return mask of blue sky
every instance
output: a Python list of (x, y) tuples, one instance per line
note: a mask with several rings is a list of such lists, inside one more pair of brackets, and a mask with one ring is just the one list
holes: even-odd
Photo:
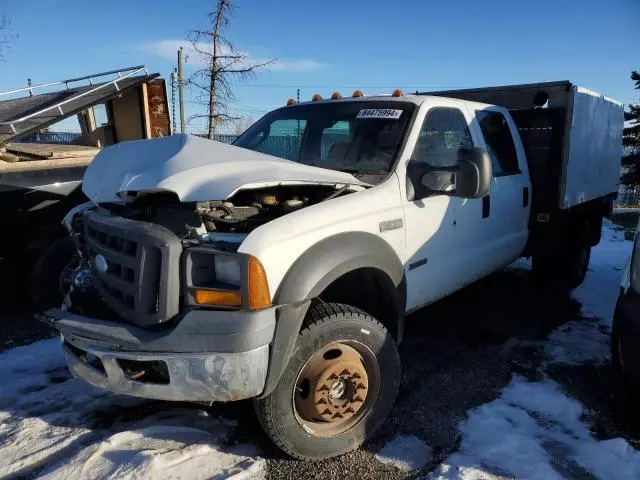
[[(494, 85), (567, 79), (627, 103), (639, 101), (629, 77), (631, 69), (640, 70), (640, 42), (637, 27), (640, 16), (640, 0), (546, 0), (368, 1), (238, 0), (227, 34), (238, 49), (257, 59), (278, 58), (271, 69), (234, 88), (236, 101), (232, 109), (237, 115), (259, 118), (264, 112), (284, 104), (300, 86), (302, 99), (309, 99), (316, 91), (327, 97), (336, 89), (348, 95), (357, 87), (368, 93), (387, 93), (398, 87), (406, 91)], [(28, 76), (38, 83), (144, 63), (168, 79), (175, 64), (176, 47), (190, 44), (184, 39), (190, 29), (207, 27), (207, 12), (213, 9), (216, 1), (187, 0), (177, 1), (0, 0), (0, 13), (10, 18), (12, 32), (18, 35), (4, 62), (0, 64), (0, 91), (23, 86)], [(189, 55), (187, 70), (197, 68), (197, 56)], [(197, 104), (187, 103), (188, 114), (197, 112)], [(198, 131), (203, 125), (195, 120), (189, 130)], [(196, 100), (191, 92), (188, 101)]]

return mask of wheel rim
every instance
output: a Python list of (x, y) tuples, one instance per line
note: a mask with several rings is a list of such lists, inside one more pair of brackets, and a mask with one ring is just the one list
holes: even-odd
[(296, 419), (305, 430), (314, 435), (326, 437), (338, 435), (354, 427), (369, 413), (376, 399), (380, 385), (380, 369), (376, 358), (369, 348), (359, 342), (349, 341), (337, 341), (329, 344), (314, 353), (307, 361), (300, 371), (296, 380), (293, 400)]

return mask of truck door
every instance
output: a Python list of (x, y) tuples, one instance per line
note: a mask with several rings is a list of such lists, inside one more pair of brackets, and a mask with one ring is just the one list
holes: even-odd
[[(456, 290), (456, 285), (465, 278), (466, 273), (453, 267), (457, 253), (453, 246), (456, 221), (456, 211), (462, 201), (458, 198), (435, 193), (425, 198), (412, 201), (404, 201), (406, 225), (406, 237), (407, 259), (405, 266), (407, 281), (407, 310), (413, 310), (436, 300)], [(460, 102), (444, 98), (437, 100), (438, 105), (428, 108), (422, 122), (419, 117), (417, 121), (421, 126), (409, 160), (428, 163), (433, 166), (449, 166), (457, 164), (457, 152), (459, 148), (472, 146), (472, 140), (463, 111), (457, 106)], [(440, 185), (433, 185), (433, 189), (452, 190), (455, 182), (454, 175), (445, 174), (438, 178)]]
[(528, 224), (531, 196), (531, 188), (524, 153), (517, 129), (510, 116), (497, 107), (489, 107), (469, 112), (473, 117), (471, 125), (476, 145), (483, 146), (491, 157), (494, 175), (489, 194), (485, 198), (463, 201), (457, 212), (457, 228), (455, 244), (462, 257), (466, 257), (473, 274), (474, 279), (479, 278), (507, 265), (517, 258), (523, 252), (528, 236)]

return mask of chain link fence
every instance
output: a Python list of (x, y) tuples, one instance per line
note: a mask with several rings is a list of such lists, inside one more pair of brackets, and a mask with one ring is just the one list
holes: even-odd
[(615, 203), (615, 207), (640, 207), (640, 186), (636, 186), (631, 188), (627, 188), (621, 187), (618, 194), (618, 197)]
[(35, 132), (11, 141), (18, 143), (38, 143), (61, 144), (69, 144), (78, 139), (83, 135), (81, 133), (65, 132)]

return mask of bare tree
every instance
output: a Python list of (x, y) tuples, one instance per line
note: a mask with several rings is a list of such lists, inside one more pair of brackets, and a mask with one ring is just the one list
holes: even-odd
[(10, 22), (8, 18), (4, 15), (0, 15), (0, 61), (3, 60), (11, 44), (15, 37), (9, 30), (10, 26)]
[(229, 115), (229, 104), (234, 98), (232, 90), (232, 80), (239, 81), (254, 78), (258, 70), (274, 62), (276, 60), (253, 60), (245, 53), (238, 51), (234, 46), (224, 35), (224, 31), (228, 24), (234, 5), (230, 0), (218, 0), (217, 9), (209, 14), (210, 24), (208, 30), (195, 30), (189, 33), (188, 38), (194, 49), (201, 57), (203, 66), (186, 80), (186, 84), (195, 87), (201, 91), (203, 102), (206, 102), (208, 113), (204, 115), (194, 115), (189, 119), (207, 117), (208, 139), (215, 136), (217, 126), (235, 118)]

